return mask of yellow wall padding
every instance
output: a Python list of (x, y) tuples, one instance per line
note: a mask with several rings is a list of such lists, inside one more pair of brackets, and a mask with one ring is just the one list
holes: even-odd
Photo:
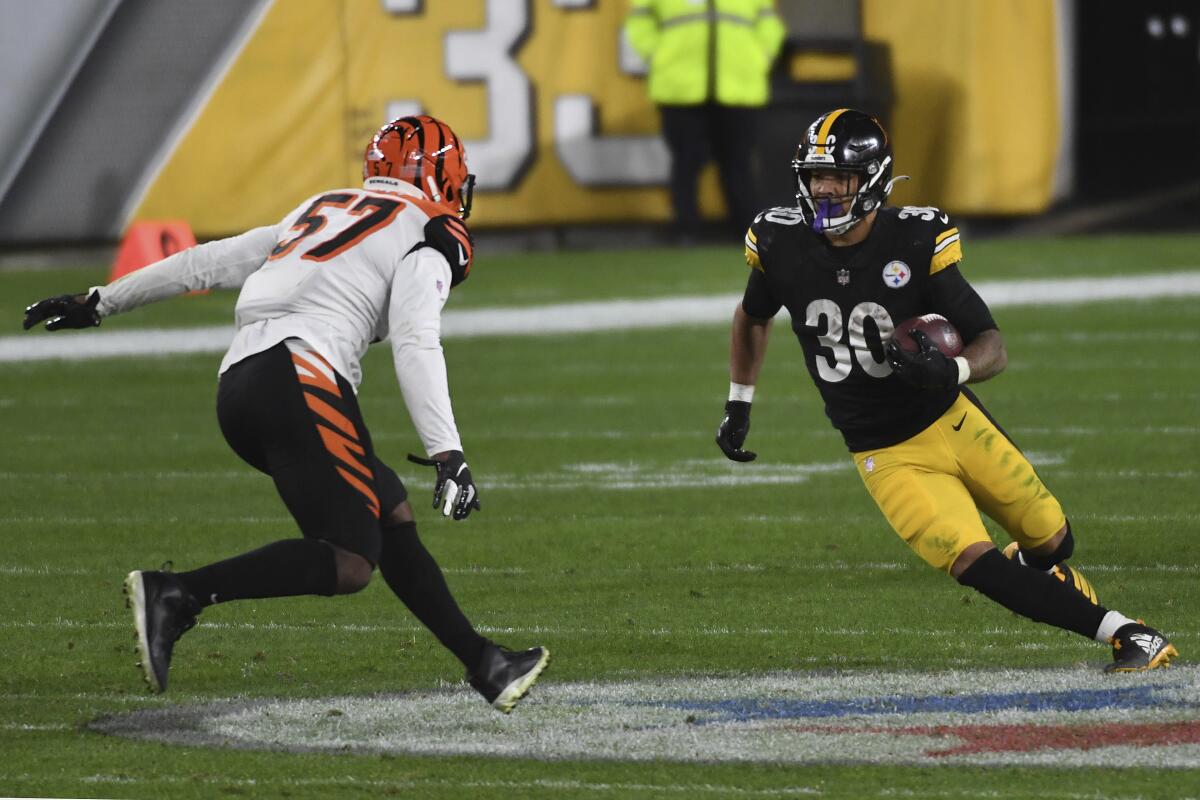
[(338, 3), (278, 3), (273, 6), (150, 188), (135, 214), (135, 219), (185, 218), (201, 238), (232, 233), (277, 221), (311, 193), (346, 184), (348, 144), (344, 126), (346, 83), (343, 73), (344, 48), (339, 37)]
[[(550, 0), (425, 2), (413, 13), (392, 12), (379, 0), (276, 0), (150, 186), (134, 218), (187, 219), (199, 237), (208, 238), (275, 222), (307, 196), (327, 189), (359, 185), (363, 146), (397, 101), (410, 101), (449, 122), (466, 141), (480, 141), (493, 135), (486, 82), (447, 77), (448, 36), (474, 32), (482, 37), (523, 14), (528, 27), (511, 48), (516, 66), (529, 80), (532, 113), (523, 118), (526, 141), (533, 141), (526, 167), (513, 189), (478, 191), (472, 221), (486, 226), (669, 219), (668, 195), (664, 185), (583, 186), (572, 179), (555, 146), (555, 102), (569, 95), (588, 95), (597, 110), (597, 136), (644, 137), (658, 133), (659, 114), (647, 97), (644, 81), (620, 71), (620, 32), (627, 4), (615, 1), (568, 9)], [(1028, 213), (1048, 206), (1058, 130), (1053, 0), (863, 0), (866, 36), (891, 45), (898, 94), (891, 125), (899, 173), (915, 179), (899, 186), (894, 198), (899, 204), (938, 205), (958, 213)], [(714, 217), (723, 207), (711, 167), (701, 182), (701, 211)], [(844, 63), (799, 64), (826, 77)], [(607, 138), (621, 154), (626, 140)], [(640, 172), (644, 163), (631, 157), (629, 168)]]
[(857, 66), (852, 55), (848, 53), (817, 52), (797, 52), (788, 58), (787, 71), (790, 77), (797, 82), (846, 81), (853, 80), (857, 73)]
[[(361, 185), (362, 148), (385, 119), (390, 101), (417, 101), (425, 111), (445, 119), (465, 141), (489, 137), (489, 97), (483, 81), (455, 81), (445, 75), (445, 43), (448, 32), (482, 32), (488, 22), (486, 0), (422, 3), (421, 14), (388, 14), (380, 0), (344, 0), (340, 3), (276, 0), (134, 213), (136, 218), (186, 218), (202, 239), (275, 222), (309, 195), (330, 188)], [(529, 32), (515, 49), (515, 61), (533, 87), (531, 164), (513, 191), (477, 191), (471, 222), (483, 225), (538, 224), (616, 220), (667, 220), (671, 214), (665, 186), (583, 187), (573, 182), (556, 154), (554, 142), (554, 100), (568, 94), (587, 94), (595, 99), (600, 134), (607, 136), (648, 136), (658, 133), (659, 113), (647, 98), (644, 80), (619, 71), (619, 36), (626, 9), (623, 2), (606, 2), (590, 8), (567, 9), (546, 0), (529, 2)], [(712, 216), (723, 208), (712, 171), (701, 182), (702, 211)]]
[(935, 205), (957, 213), (1014, 214), (1041, 212), (1050, 204), (1059, 133), (1054, 0), (863, 0), (863, 19), (866, 38), (888, 43), (892, 54), (896, 99), (890, 126), (896, 153), (896, 173), (912, 175), (912, 182), (898, 184), (892, 200), (898, 204)]

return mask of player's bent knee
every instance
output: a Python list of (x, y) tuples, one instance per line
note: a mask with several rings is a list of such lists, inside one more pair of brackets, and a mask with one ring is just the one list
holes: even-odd
[(393, 508), (390, 512), (383, 517), (382, 524), (386, 527), (391, 527), (414, 521), (415, 519), (411, 506), (406, 499)]
[(956, 578), (983, 551), (994, 546), (981, 527), (979, 531), (963, 528), (950, 529), (943, 525), (936, 525), (907, 540), (907, 544), (924, 561), (935, 569)]
[(994, 544), (987, 542), (975, 542), (968, 546), (960, 553), (951, 566), (950, 571), (951, 576), (964, 585), (963, 576), (972, 565), (989, 551), (996, 550)]
[(352, 594), (362, 590), (369, 584), (374, 568), (373, 564), (362, 556), (339, 547), (334, 546), (337, 569), (337, 594)]
[(1056, 564), (1066, 560), (1073, 554), (1074, 548), (1074, 540), (1069, 521), (1064, 523), (1063, 534), (1057, 546), (1050, 556)]
[(1068, 521), (1044, 546), (1027, 550), (1022, 547), (1022, 561), (1028, 566), (1045, 571), (1066, 560), (1073, 554), (1074, 546), (1074, 541), (1070, 526)]

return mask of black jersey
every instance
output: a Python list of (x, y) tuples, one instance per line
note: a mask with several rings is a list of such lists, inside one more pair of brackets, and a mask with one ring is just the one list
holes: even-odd
[(996, 327), (987, 306), (960, 273), (957, 263), (963, 258), (958, 230), (947, 214), (935, 208), (913, 207), (880, 209), (867, 240), (849, 247), (831, 247), (826, 237), (809, 229), (795, 209), (773, 208), (758, 215), (746, 235), (746, 258), (752, 269), (741, 306), (752, 318), (772, 318), (782, 306), (788, 309), (810, 373), (824, 399), (826, 413), (853, 452), (894, 445), (918, 433), (939, 417), (957, 398), (959, 389), (929, 391), (916, 389), (892, 374), (883, 349), (897, 323), (925, 313), (941, 314), (954, 324), (967, 344), (984, 331)]

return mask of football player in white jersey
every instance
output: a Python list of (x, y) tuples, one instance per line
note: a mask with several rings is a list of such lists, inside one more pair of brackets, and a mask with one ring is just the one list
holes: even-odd
[(362, 188), (337, 189), (309, 197), (279, 223), (188, 249), (84, 294), (52, 297), (27, 307), (24, 328), (46, 321), (47, 330), (96, 326), (106, 317), (196, 289), (241, 287), (235, 314), (237, 332), (220, 368), (217, 417), (227, 442), (242, 459), (270, 476), (303, 535), (187, 572), (133, 571), (124, 585), (134, 615), (143, 672), (152, 690), (165, 691), (174, 644), (207, 605), (238, 599), (355, 593), (366, 586), (376, 565), (390, 588), (466, 667), (468, 680), (495, 708), (509, 712), (547, 665), (550, 653), (542, 646), (514, 653), (480, 636), (456, 604), (435, 561), (419, 540), (406, 489), (395, 472), (376, 457), (355, 396), (361, 377), (360, 360), (371, 342), (389, 339), (400, 389), (427, 456), (410, 460), (437, 468), (433, 505), (458, 521), (481, 507), (453, 416), (440, 335), (440, 314), (451, 288), (467, 278), (472, 260), (473, 239), (463, 221), (470, 211), (474, 178), (468, 171), (462, 142), (444, 122), (424, 115), (398, 118), (382, 127), (365, 148)]

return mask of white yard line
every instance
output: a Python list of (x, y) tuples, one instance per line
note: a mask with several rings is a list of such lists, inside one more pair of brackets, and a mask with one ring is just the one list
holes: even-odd
[[(585, 302), (521, 307), (447, 311), (443, 316), (443, 335), (447, 338), (541, 335), (715, 324), (729, 321), (741, 295), (731, 294)], [(151, 329), (56, 336), (0, 336), (0, 362), (18, 362), (56, 359), (77, 360), (105, 357), (218, 353), (227, 350), (234, 328), (225, 325), (182, 329)], [(1070, 305), (1088, 302), (1200, 295), (1200, 270), (1115, 277), (1097, 277), (1012, 281), (985, 281), (974, 285), (990, 306)]]
[(33, 724), (11, 723), (0, 723), (0, 730), (5, 731), (27, 732), (66, 731), (72, 730), (72, 726), (65, 724)]

